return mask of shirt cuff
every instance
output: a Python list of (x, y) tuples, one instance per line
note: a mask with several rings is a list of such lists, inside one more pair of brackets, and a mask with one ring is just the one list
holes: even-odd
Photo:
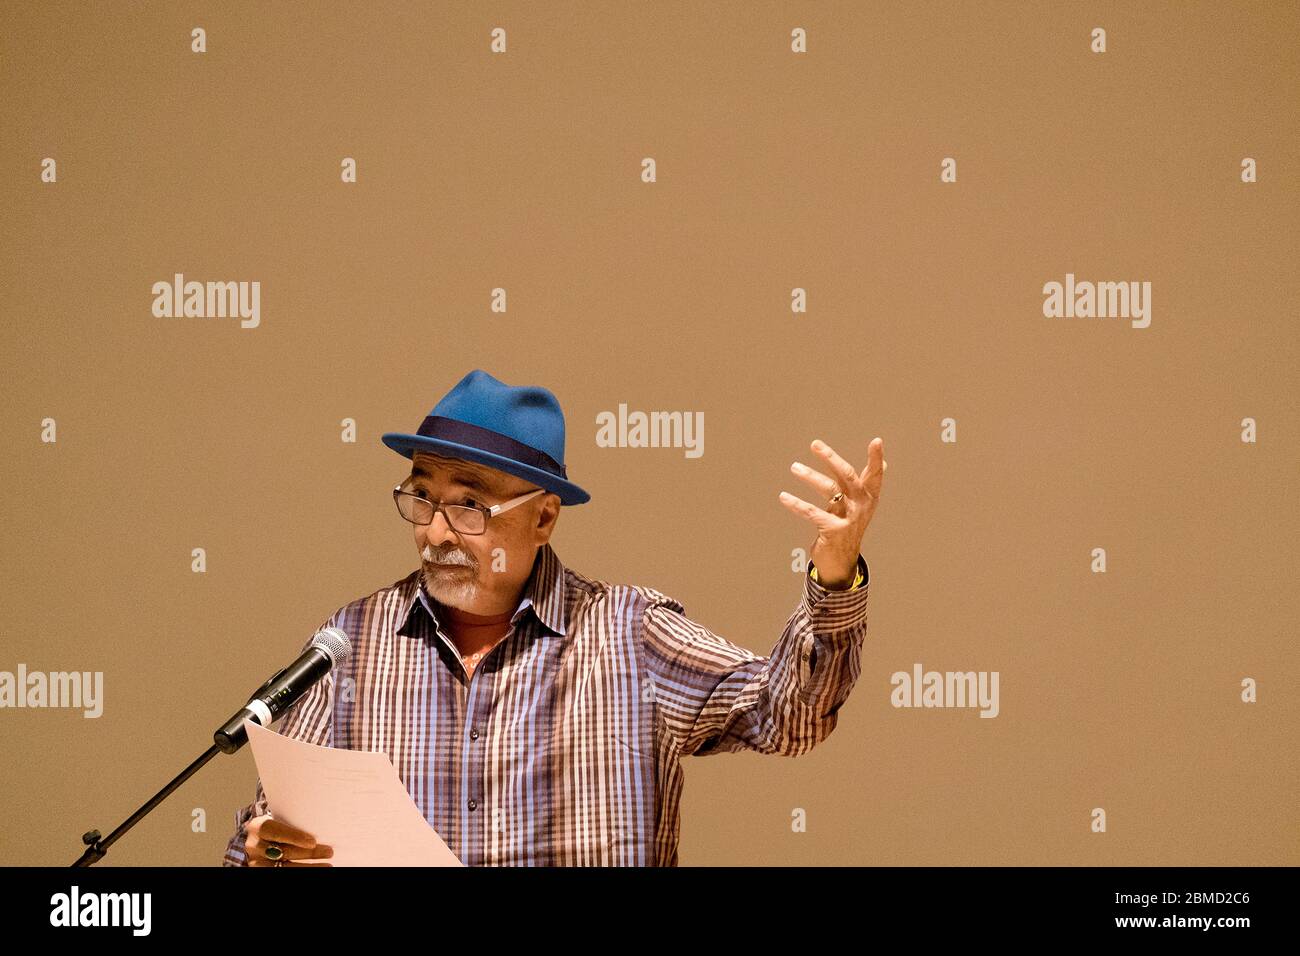
[(846, 646), (861, 637), (865, 630), (869, 587), (869, 570), (864, 558), (859, 554), (854, 586), (840, 590), (828, 589), (817, 580), (815, 567), (809, 561), (809, 571), (805, 575), (805, 589), (803, 605), (818, 641), (829, 647)]
[[(864, 558), (859, 553), (854, 581), (848, 590), (853, 591), (866, 586), (869, 576), (868, 569)], [(817, 571), (813, 563), (809, 560), (809, 576), (813, 582), (817, 582), (821, 589), (829, 592), (834, 589), (826, 588), (820, 584)]]

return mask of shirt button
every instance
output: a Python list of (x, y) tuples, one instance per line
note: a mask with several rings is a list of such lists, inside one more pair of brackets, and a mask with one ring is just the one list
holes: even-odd
[(473, 799), (468, 800), (468, 808), (472, 811), (476, 809), (478, 803)]
[(479, 736), (479, 733), (476, 728), (471, 729), (470, 735), (471, 739), (477, 740)]

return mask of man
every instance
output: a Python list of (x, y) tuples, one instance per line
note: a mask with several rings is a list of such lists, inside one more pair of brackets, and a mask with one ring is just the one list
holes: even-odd
[[(791, 470), (828, 501), (822, 508), (782, 491), (780, 501), (816, 528), (802, 595), (769, 658), (759, 657), (686, 618), (682, 604), (655, 589), (595, 580), (563, 565), (549, 543), (562, 506), (588, 502), (589, 494), (566, 478), (564, 413), (545, 388), (507, 385), (482, 370), (473, 370), (439, 401), (414, 434), (386, 433), (383, 444), (412, 460), (411, 475), (393, 490), (399, 512), (412, 526), (422, 566), (403, 579), (342, 607), (323, 626), (341, 627), (352, 639), (353, 653), (286, 712), (277, 731), (318, 745), (387, 752), (416, 805), (460, 860), (467, 865), (677, 865), (682, 757), (748, 750), (790, 756), (802, 755), (828, 736), (858, 675), (867, 617), (868, 568), (858, 548), (878, 502), (885, 468), (882, 439), (873, 439), (861, 473), (821, 442), (812, 442), (825, 471), (794, 463)], [(241, 810), (223, 862), (227, 865), (329, 866), (329, 844), (270, 817), (259, 779), (254, 802)]]

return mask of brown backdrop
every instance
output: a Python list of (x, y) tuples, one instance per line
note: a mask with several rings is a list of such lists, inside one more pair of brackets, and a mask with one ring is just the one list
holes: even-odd
[[(871, 622), (861, 677), (831, 738), (799, 760), (740, 753), (687, 761), (682, 864), (1296, 864), (1296, 346), (1298, 6), (1294, 3), (948, 4), (30, 4), (8, 9), (0, 28), (4, 458), (2, 670), (103, 670), (105, 712), (0, 709), (0, 860), (8, 864), (70, 864), (86, 828), (111, 829), (208, 744), (212, 730), (336, 608), (414, 570), (416, 550), (388, 495), (408, 464), (379, 443), (384, 430), (410, 430), (470, 368), (555, 391), (569, 419), (568, 471), (594, 498), (563, 513), (553, 542), (565, 562), (595, 577), (659, 587), (722, 636), (766, 654), (801, 592), (789, 555), (813, 536), (776, 498), (803, 488), (787, 469), (820, 436), (860, 468), (876, 434), (892, 467), (863, 549), (872, 570)], [(215, 865), (255, 781), (248, 751), (214, 761), (112, 850), (106, 864)], [(890, 675), (920, 661), (927, 669), (999, 671), (1001, 713), (892, 708)], [(1152, 322), (1044, 318), (1042, 286), (1070, 272), (1080, 280), (1152, 282)], [(261, 282), (261, 321), (154, 318), (152, 284), (178, 272), (193, 280)], [(705, 451), (595, 447), (596, 414), (630, 408), (705, 412)], [(943, 157), (958, 160), (957, 183), (939, 182)], [(508, 313), (488, 309), (494, 287), (508, 289)], [(358, 182), (340, 182), (342, 158), (358, 160)], [(790, 52), (793, 28), (808, 30), (808, 53)], [(496, 26), (507, 29), (507, 54), (488, 50)], [(193, 547), (207, 549), (207, 573), (189, 570)], [(794, 287), (808, 290), (807, 314), (790, 311)], [(1090, 832), (1092, 808), (1107, 810), (1107, 833)], [(658, 182), (640, 181), (642, 158), (656, 158)], [(1093, 27), (1107, 30), (1107, 53), (1090, 51)], [(192, 28), (206, 29), (207, 53), (191, 53)], [(1245, 156), (1258, 162), (1258, 183), (1240, 181)], [(1258, 681), (1258, 703), (1240, 701), (1245, 677)], [(1095, 547), (1107, 549), (1107, 573), (1089, 570)], [(340, 441), (342, 419), (356, 419), (357, 443)], [(793, 809), (807, 811), (807, 833), (790, 832)], [(40, 181), (44, 158), (57, 160), (57, 183)], [(44, 418), (57, 420), (57, 443), (40, 441)], [(1245, 417), (1258, 422), (1258, 442), (1240, 440)], [(939, 440), (950, 416), (959, 441)]]

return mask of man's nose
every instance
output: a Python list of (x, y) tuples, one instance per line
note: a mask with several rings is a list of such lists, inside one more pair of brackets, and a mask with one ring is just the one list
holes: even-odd
[(459, 538), (456, 531), (450, 527), (443, 512), (440, 510), (435, 512), (431, 521), (425, 528), (426, 542), (436, 550), (439, 550), (448, 543), (459, 543)]

